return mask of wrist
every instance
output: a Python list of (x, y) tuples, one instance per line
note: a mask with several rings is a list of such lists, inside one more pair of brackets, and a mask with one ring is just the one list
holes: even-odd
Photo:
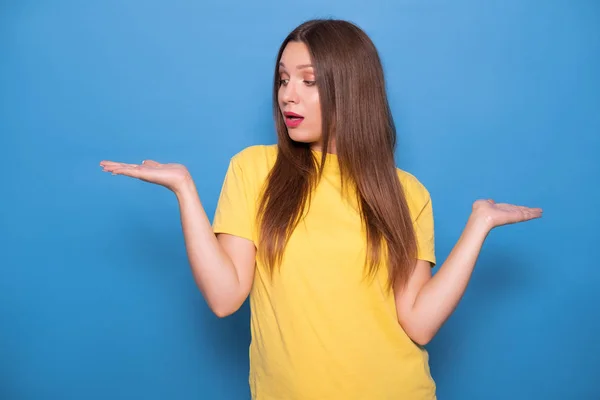
[(174, 193), (179, 200), (191, 194), (196, 194), (196, 188), (191, 175), (188, 174), (179, 184), (172, 189)]
[(472, 230), (486, 236), (494, 227), (492, 219), (490, 216), (482, 212), (478, 209), (474, 209), (468, 219), (467, 226)]

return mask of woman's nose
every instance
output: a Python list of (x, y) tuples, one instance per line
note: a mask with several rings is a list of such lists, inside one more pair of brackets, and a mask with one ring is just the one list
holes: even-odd
[(284, 92), (282, 98), (282, 100), (286, 103), (293, 103), (297, 104), (298, 102), (298, 94), (296, 88), (294, 84), (290, 82), (288, 82), (288, 83), (284, 88)]

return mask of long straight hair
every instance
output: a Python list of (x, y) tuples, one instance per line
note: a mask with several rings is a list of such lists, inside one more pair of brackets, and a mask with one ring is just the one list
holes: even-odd
[[(273, 111), (278, 139), (277, 158), (268, 176), (259, 204), (257, 216), (260, 238), (259, 255), (272, 273), (281, 263), (286, 244), (310, 203), (312, 192), (320, 178), (332, 138), (334, 137), (342, 182), (350, 183), (356, 195), (367, 244), (367, 257), (365, 264), (367, 275), (374, 276), (386, 259), (388, 268), (388, 290), (398, 284), (405, 285), (414, 267), (416, 256), (416, 238), (406, 199), (397, 173), (394, 155), (396, 143), (396, 131), (386, 94), (383, 70), (377, 50), (371, 40), (359, 27), (347, 21), (326, 19), (318, 19), (305, 22), (292, 31), (281, 44), (275, 66), (273, 93)], [(311, 151), (310, 144), (293, 141), (288, 134), (278, 101), (279, 81), (278, 64), (288, 42), (302, 42), (308, 47), (315, 73), (322, 113), (322, 158), (318, 161)]]

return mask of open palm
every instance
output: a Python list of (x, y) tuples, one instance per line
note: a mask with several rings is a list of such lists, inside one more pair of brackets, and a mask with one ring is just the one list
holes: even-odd
[(102, 161), (100, 164), (105, 172), (110, 172), (115, 175), (123, 175), (139, 179), (148, 182), (164, 186), (173, 191), (187, 180), (191, 179), (188, 171), (186, 167), (180, 164), (172, 163), (162, 164), (151, 160), (147, 160), (139, 164), (129, 164), (120, 162), (108, 161)]
[(542, 208), (533, 208), (503, 203), (497, 203), (492, 200), (477, 200), (473, 206), (473, 211), (483, 216), (491, 223), (492, 227), (522, 222), (542, 217)]

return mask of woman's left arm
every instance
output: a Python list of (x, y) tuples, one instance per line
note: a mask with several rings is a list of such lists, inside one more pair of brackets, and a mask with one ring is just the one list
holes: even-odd
[(459, 239), (447, 258), (436, 274), (432, 276), (430, 262), (418, 260), (413, 273), (405, 286), (395, 288), (396, 305), (399, 322), (409, 337), (418, 344), (425, 345), (432, 339), (457, 306), (465, 291), (483, 244), (487, 236), (492, 229), (498, 226), (522, 222), (541, 217), (543, 211), (539, 208), (532, 208), (507, 204), (498, 204), (491, 200), (478, 200), (473, 205), (472, 212)]

